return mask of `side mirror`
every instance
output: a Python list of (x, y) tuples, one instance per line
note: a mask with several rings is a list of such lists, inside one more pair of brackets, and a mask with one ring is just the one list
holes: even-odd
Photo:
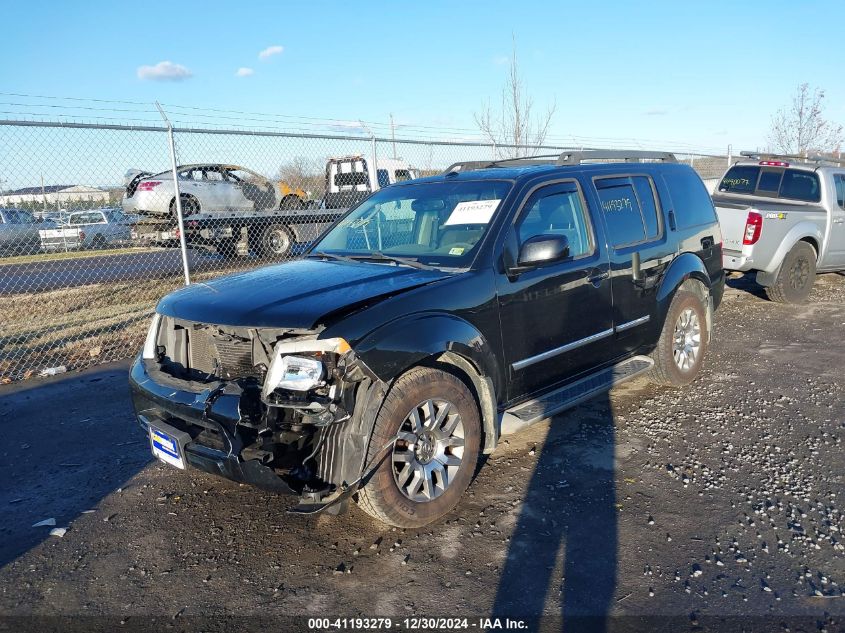
[(566, 259), (570, 256), (569, 240), (565, 235), (555, 234), (544, 234), (529, 238), (520, 249), (516, 267), (510, 271), (518, 273), (549, 263), (557, 262)]

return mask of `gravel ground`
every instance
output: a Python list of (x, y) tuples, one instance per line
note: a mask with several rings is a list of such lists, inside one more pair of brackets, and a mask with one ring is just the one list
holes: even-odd
[[(256, 621), (229, 617), (340, 616), (462, 616), (475, 628), (479, 617), (508, 616), (558, 628), (562, 616), (574, 631), (597, 623), (588, 617), (610, 615), (610, 630), (845, 630), (845, 560), (843, 531), (845, 404), (845, 276), (821, 276), (807, 306), (783, 306), (766, 301), (747, 278), (733, 278), (718, 314), (716, 335), (700, 379), (688, 390), (661, 389), (639, 380), (506, 440), (481, 468), (460, 508), (440, 523), (418, 530), (396, 530), (377, 524), (355, 508), (345, 515), (298, 518), (284, 514), (291, 501), (199, 473), (183, 474), (148, 458), (146, 443), (131, 419), (123, 364), (50, 381), (36, 380), (0, 389), (0, 422), (5, 439), (0, 466), (0, 504), (5, 516), (0, 532), (0, 615), (108, 616), (128, 626), (158, 615), (162, 629), (196, 626), (210, 631), (222, 622), (247, 628)], [(61, 538), (31, 524), (49, 517), (68, 532)]]

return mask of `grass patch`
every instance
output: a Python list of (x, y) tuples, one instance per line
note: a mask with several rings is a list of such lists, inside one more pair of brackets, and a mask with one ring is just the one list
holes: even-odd
[(76, 259), (115, 255), (154, 252), (163, 250), (146, 247), (128, 247), (111, 249), (74, 251), (65, 252), (45, 253), (7, 257), (0, 260), (0, 266), (6, 265), (36, 263), (60, 260)]

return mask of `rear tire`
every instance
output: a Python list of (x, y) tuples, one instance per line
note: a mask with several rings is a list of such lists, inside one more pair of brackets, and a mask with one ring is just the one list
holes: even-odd
[[(180, 198), (183, 218), (199, 213), (201, 208), (198, 200), (192, 196), (187, 194), (180, 194)], [(169, 208), (170, 215), (174, 222), (177, 220), (176, 198), (171, 200)]]
[(812, 289), (816, 274), (816, 251), (808, 242), (800, 241), (793, 246), (784, 259), (774, 284), (765, 289), (769, 299), (775, 302), (798, 304), (806, 301)]
[(651, 379), (658, 384), (673, 386), (682, 386), (691, 383), (698, 375), (708, 346), (707, 335), (707, 310), (699, 293), (681, 287), (676, 293), (672, 300), (655, 350), (652, 355), (655, 364), (651, 373)]
[(94, 236), (92, 243), (92, 248), (94, 249), (101, 250), (106, 248), (107, 244), (105, 237), (100, 234)]
[[(375, 423), (368, 450), (366, 465), (380, 464), (358, 495), (358, 504), (366, 512), (383, 523), (402, 528), (420, 527), (437, 520), (454, 509), (470, 483), (478, 462), (481, 443), (481, 427), (479, 411), (474, 397), (465, 384), (454, 375), (433, 368), (417, 367), (400, 376), (387, 395)], [(383, 448), (395, 439), (393, 447)]]

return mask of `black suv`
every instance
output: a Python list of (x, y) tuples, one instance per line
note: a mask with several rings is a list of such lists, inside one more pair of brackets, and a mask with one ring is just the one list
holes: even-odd
[(709, 195), (696, 173), (666, 153), (593, 151), (483, 163), (458, 163), (441, 175), (401, 183), (379, 190), (339, 219), (301, 260), (232, 275), (176, 291), (160, 301), (143, 350), (130, 372), (136, 413), (157, 457), (180, 468), (189, 466), (268, 489), (300, 496), (292, 512), (340, 511), (352, 497), (368, 513), (392, 526), (419, 527), (451, 511), (470, 483), (481, 454), (493, 452), (500, 438), (647, 371), (663, 384), (686, 385), (697, 375), (710, 339), (714, 313), (724, 289), (720, 231)]

